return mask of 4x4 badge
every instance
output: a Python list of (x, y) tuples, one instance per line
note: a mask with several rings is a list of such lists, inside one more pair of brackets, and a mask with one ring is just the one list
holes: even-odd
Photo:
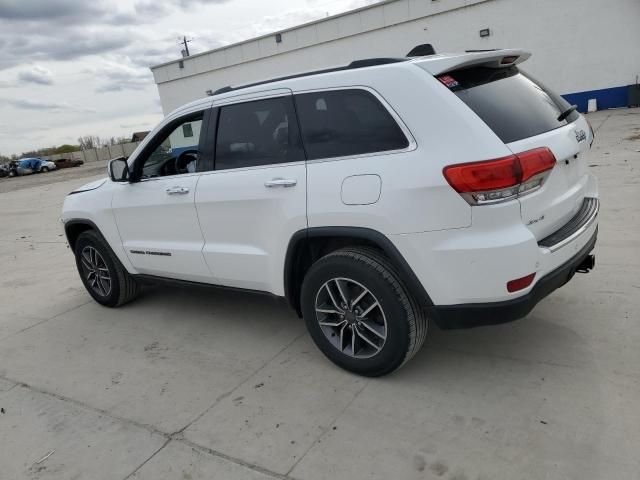
[(545, 219), (545, 215), (544, 214), (539, 217), (534, 219), (532, 219), (525, 225), (529, 226), (537, 223), (544, 220)]
[(580, 129), (581, 130), (576, 130), (574, 131), (576, 138), (577, 141), (579, 142), (586, 141), (587, 138), (586, 133), (584, 130)]

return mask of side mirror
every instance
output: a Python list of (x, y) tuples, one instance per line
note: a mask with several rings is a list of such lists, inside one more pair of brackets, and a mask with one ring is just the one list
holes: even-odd
[(129, 174), (128, 163), (124, 157), (119, 157), (109, 161), (107, 169), (108, 170), (108, 174), (112, 181), (117, 182), (129, 182)]

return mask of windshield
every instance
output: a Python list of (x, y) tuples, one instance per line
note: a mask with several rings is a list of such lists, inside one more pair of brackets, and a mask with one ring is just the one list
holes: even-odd
[(574, 112), (562, 120), (558, 120), (559, 116), (571, 106), (564, 99), (551, 91), (532, 77), (514, 67), (496, 69), (484, 67), (474, 67), (451, 72), (438, 76), (439, 80), (451, 90), (485, 122), (503, 142), (508, 143), (541, 134), (563, 126), (576, 120), (580, 114)]

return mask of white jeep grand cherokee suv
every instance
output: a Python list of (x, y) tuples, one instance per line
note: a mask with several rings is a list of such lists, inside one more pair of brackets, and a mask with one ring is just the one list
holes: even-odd
[(313, 340), (326, 356), (341, 367), (368, 376), (383, 375), (400, 367), (418, 351), (426, 336), (428, 318), (443, 328), (458, 328), (506, 322), (525, 316), (541, 299), (568, 281), (575, 272), (593, 268), (599, 204), (596, 179), (588, 172), (584, 156), (594, 137), (588, 122), (567, 103), (517, 66), (531, 55), (523, 50), (501, 50), (401, 59), (375, 59), (354, 62), (348, 66), (222, 90), (170, 113), (128, 159), (111, 160), (108, 177), (72, 192), (65, 200), (62, 221), (84, 285), (97, 302), (114, 308), (135, 298), (143, 282), (164, 279), (259, 291), (282, 297), (304, 318)]

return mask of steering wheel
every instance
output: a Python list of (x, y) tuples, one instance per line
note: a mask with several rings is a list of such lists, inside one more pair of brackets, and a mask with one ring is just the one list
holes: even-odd
[(196, 149), (189, 149), (181, 152), (177, 157), (175, 161), (175, 166), (177, 174), (189, 173), (188, 169), (188, 165), (192, 162), (198, 161), (197, 160), (200, 152)]

